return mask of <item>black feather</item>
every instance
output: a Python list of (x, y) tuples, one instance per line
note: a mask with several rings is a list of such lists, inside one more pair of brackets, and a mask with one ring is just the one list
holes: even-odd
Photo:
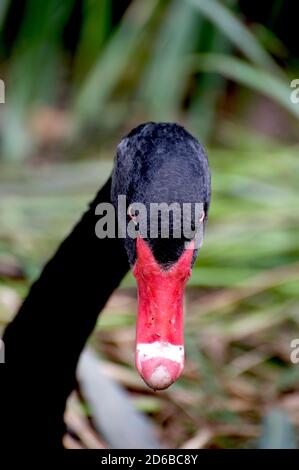
[[(207, 157), (203, 148), (199, 142), (181, 126), (171, 123), (155, 123), (151, 122), (140, 125), (131, 131), (120, 143), (117, 150), (112, 178), (112, 185), (111, 196), (113, 203), (117, 208), (117, 196), (126, 195), (128, 205), (134, 202), (141, 202), (146, 206), (149, 226), (150, 202), (159, 203), (164, 202), (168, 204), (175, 202), (180, 204), (187, 203), (202, 203), (207, 217), (210, 200), (210, 176)], [(148, 233), (147, 240), (157, 260), (162, 266), (167, 267), (177, 260), (184, 249), (185, 239), (183, 233), (180, 239), (174, 238), (166, 239), (161, 237), (161, 226), (159, 226), (159, 238), (152, 239)], [(128, 236), (124, 241), (130, 264), (133, 265), (136, 259), (135, 241)], [(191, 224), (195, 225), (195, 214), (193, 210)], [(170, 218), (170, 236), (173, 232), (172, 222)]]

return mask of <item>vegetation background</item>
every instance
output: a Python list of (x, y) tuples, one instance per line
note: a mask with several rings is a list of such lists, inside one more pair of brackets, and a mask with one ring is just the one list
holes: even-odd
[[(0, 77), (6, 83), (5, 104), (0, 104), (0, 328), (10, 321), (29, 286), (59, 242), (64, 237), (111, 170), (115, 146), (123, 134), (141, 122), (149, 120), (180, 122), (207, 146), (212, 175), (213, 195), (205, 241), (188, 287), (186, 303), (186, 332), (187, 362), (183, 378), (166, 391), (154, 393), (147, 389), (135, 371), (133, 358), (136, 293), (132, 277), (128, 276), (105, 308), (90, 342), (112, 384), (118, 382), (128, 393), (121, 398), (149, 417), (146, 423), (155, 429), (160, 445), (187, 448), (298, 447), (299, 407), (299, 366), (290, 361), (291, 341), (299, 336), (298, 258), (299, 222), (298, 213), (299, 159), (299, 105), (291, 101), (291, 80), (299, 77), (298, 43), (296, 28), (290, 20), (298, 14), (296, 2), (277, 0), (128, 0), (120, 2), (109, 0), (0, 0)], [(90, 407), (79, 388), (69, 400), (66, 417), (69, 431), (64, 444), (70, 448), (114, 446), (110, 419), (97, 421), (98, 412)], [(126, 419), (117, 423), (124, 433), (142, 432), (139, 428), (130, 431)]]

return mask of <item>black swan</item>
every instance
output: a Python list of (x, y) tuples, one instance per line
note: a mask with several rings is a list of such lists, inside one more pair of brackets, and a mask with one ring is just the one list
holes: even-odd
[[(79, 356), (94, 327), (99, 312), (131, 266), (138, 285), (138, 307), (136, 341), (136, 365), (145, 382), (154, 389), (165, 389), (179, 377), (184, 364), (182, 303), (184, 289), (200, 245), (195, 243), (196, 234), (206, 223), (210, 199), (210, 175), (206, 155), (200, 143), (182, 127), (176, 124), (149, 122), (134, 129), (118, 144), (113, 173), (68, 237), (64, 240), (33, 286), (15, 318), (8, 326), (4, 334), (5, 360), (0, 405), (1, 427), (5, 432), (5, 442), (19, 446), (60, 448), (65, 430), (63, 416), (67, 398), (76, 384), (75, 372)], [(157, 232), (154, 238), (151, 231), (152, 215), (149, 206), (154, 203), (178, 204), (179, 208), (189, 203), (190, 236), (180, 231), (179, 237), (174, 233), (183, 216), (183, 212), (177, 217), (169, 210), (168, 236), (164, 236), (161, 212), (159, 212), (155, 228)], [(115, 209), (112, 226), (117, 235), (113, 238), (98, 233), (106, 212), (101, 209), (111, 202)], [(125, 195), (125, 222), (136, 230), (135, 238), (122, 231), (119, 219), (120, 199)], [(198, 202), (203, 210), (198, 214), (194, 208)], [(147, 210), (142, 218), (141, 204)], [(145, 221), (145, 233), (140, 234)]]

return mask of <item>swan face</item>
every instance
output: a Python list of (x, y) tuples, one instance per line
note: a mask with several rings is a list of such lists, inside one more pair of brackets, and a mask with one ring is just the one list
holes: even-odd
[[(198, 244), (194, 234), (198, 232), (198, 221), (203, 228), (206, 222), (210, 198), (210, 176), (206, 154), (199, 142), (182, 127), (176, 124), (164, 123), (147, 123), (139, 126), (128, 134), (118, 145), (112, 177), (111, 199), (117, 211), (119, 196), (126, 196), (126, 221), (131, 230), (126, 231), (122, 240), (131, 268), (136, 279), (138, 294), (138, 309), (136, 331), (136, 366), (142, 378), (153, 389), (165, 389), (181, 375), (184, 365), (183, 300), (185, 287), (202, 241), (202, 236)], [(158, 212), (158, 217), (154, 218), (152, 210), (154, 204), (170, 206), (177, 205), (179, 212), (169, 211), (167, 222), (162, 216), (162, 211)], [(190, 235), (183, 230), (185, 221), (184, 208), (186, 204), (191, 205), (188, 219), (192, 234)], [(145, 211), (138, 210), (137, 217), (131, 210), (135, 204), (141, 204)], [(200, 204), (201, 210), (199, 214), (195, 206)], [(168, 232), (165, 237), (165, 227), (167, 223)], [(180, 224), (180, 233), (176, 230)]]

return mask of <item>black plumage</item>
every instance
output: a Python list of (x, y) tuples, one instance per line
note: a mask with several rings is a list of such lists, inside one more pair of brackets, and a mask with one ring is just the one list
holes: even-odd
[[(147, 226), (150, 227), (150, 203), (164, 203), (169, 204), (176, 202), (180, 204), (187, 203), (202, 203), (206, 214), (205, 221), (207, 220), (208, 211), (210, 200), (210, 176), (206, 154), (200, 143), (180, 125), (169, 123), (154, 123), (150, 122), (141, 125), (131, 131), (118, 145), (112, 177), (112, 201), (117, 208), (117, 196), (125, 194), (128, 206), (134, 202), (142, 202), (147, 209), (148, 222)], [(147, 239), (158, 262), (163, 266), (167, 267), (177, 260), (183, 251), (185, 239), (183, 233), (180, 239), (172, 238), (172, 220), (170, 217), (170, 238), (165, 239), (161, 238), (151, 239), (149, 233)], [(136, 258), (135, 244), (131, 237), (126, 237), (125, 244), (129, 261), (132, 266)], [(195, 213), (193, 209), (191, 225), (195, 226)], [(161, 235), (161, 226), (159, 226), (159, 235)], [(194, 260), (197, 254), (196, 250)]]

